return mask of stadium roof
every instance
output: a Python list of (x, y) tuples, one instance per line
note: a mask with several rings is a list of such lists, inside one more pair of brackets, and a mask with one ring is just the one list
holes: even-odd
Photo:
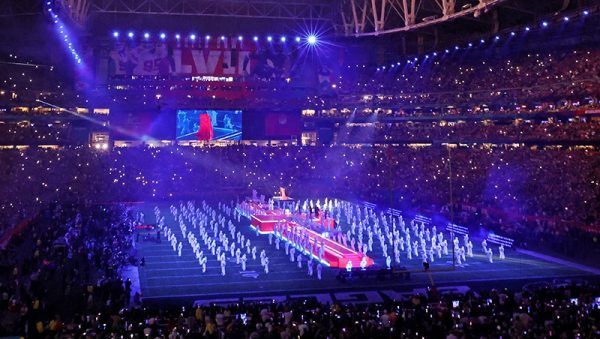
[[(379, 36), (392, 33), (416, 31), (443, 36), (453, 32), (471, 31), (494, 32), (513, 25), (520, 25), (552, 14), (588, 6), (598, 7), (598, 2), (594, 0), (388, 0), (42, 0), (55, 2), (78, 25), (95, 33), (101, 27), (114, 26), (125, 23), (139, 29), (151, 29), (153, 25), (165, 25), (183, 29), (200, 26), (199, 29), (222, 30), (225, 34), (228, 29), (243, 30), (248, 28), (277, 30), (282, 26), (311, 23), (346, 36)], [(40, 0), (7, 0), (0, 2), (0, 18), (41, 13)], [(234, 19), (224, 22), (225, 18)]]

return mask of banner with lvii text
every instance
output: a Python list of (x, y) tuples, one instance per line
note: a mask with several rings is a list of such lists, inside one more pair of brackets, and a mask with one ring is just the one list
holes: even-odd
[(236, 39), (214, 39), (213, 43), (205, 41), (196, 43), (184, 42), (115, 42), (109, 53), (113, 65), (112, 74), (117, 75), (142, 76), (160, 75), (236, 77), (254, 76), (264, 78), (284, 78), (290, 76), (294, 71), (294, 61), (297, 56), (297, 49), (291, 46), (281, 45), (272, 45), (264, 46), (251, 42), (243, 42)]

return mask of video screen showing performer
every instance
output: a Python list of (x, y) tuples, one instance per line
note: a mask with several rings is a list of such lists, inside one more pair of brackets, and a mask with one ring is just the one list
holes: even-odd
[(236, 141), (241, 140), (242, 132), (242, 111), (238, 110), (177, 110), (177, 127), (176, 139), (181, 140), (216, 141), (217, 140), (232, 140)]

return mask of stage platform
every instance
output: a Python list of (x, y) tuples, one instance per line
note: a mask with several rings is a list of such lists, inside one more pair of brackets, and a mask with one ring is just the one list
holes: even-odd
[(315, 230), (302, 226), (302, 224), (309, 223), (320, 228), (322, 232), (330, 231), (333, 227), (334, 223), (332, 218), (327, 218), (322, 222), (320, 218), (311, 218), (310, 222), (306, 222), (309, 217), (306, 213), (301, 213), (296, 215), (298, 222), (292, 221), (292, 215), (288, 210), (276, 209), (269, 210), (266, 205), (255, 202), (245, 202), (248, 206), (247, 210), (251, 213), (251, 226), (258, 230), (260, 234), (274, 234), (276, 224), (281, 225), (282, 229), (283, 238), (287, 240), (294, 234), (299, 237), (307, 237), (308, 244), (302, 250), (307, 253), (311, 252), (312, 258), (319, 259), (319, 249), (323, 246), (323, 252), (322, 263), (333, 268), (345, 268), (349, 261), (353, 267), (359, 267), (364, 257), (366, 262), (366, 267), (373, 265), (374, 261), (370, 258), (350, 248), (328, 238)]
[[(382, 279), (366, 278), (341, 281), (337, 279), (339, 269), (323, 267), (322, 280), (308, 276), (306, 265), (299, 268), (296, 263), (292, 264), (282, 248), (278, 251), (269, 242), (267, 235), (258, 235), (250, 226), (249, 219), (242, 218), (241, 223), (235, 222), (238, 229), (260, 249), (265, 249), (270, 261), (270, 274), (265, 274), (258, 260), (248, 262), (247, 272), (242, 272), (235, 263), (228, 263), (226, 276), (221, 276), (218, 263), (211, 259), (208, 263), (207, 272), (203, 273), (189, 245), (185, 244), (181, 258), (176, 255), (165, 240), (160, 243), (140, 240), (136, 245), (139, 258), (144, 257), (146, 265), (138, 268), (143, 301), (150, 303), (185, 303), (219, 301), (239, 302), (240, 298), (248, 300), (260, 300), (314, 296), (335, 300), (379, 298), (382, 294), (393, 295), (402, 291), (411, 291), (429, 286), (432, 280), (439, 286), (486, 286), (490, 288), (541, 280), (591, 278), (598, 277), (593, 272), (567, 262), (554, 260), (550, 257), (536, 256), (507, 249), (507, 259), (490, 264), (485, 256), (479, 252), (460, 267), (452, 268), (452, 259), (449, 255), (432, 263), (428, 273), (423, 272), (420, 260), (403, 260), (402, 265), (411, 271), (410, 280), (400, 275), (397, 279), (386, 277)], [(159, 205), (169, 225), (175, 223), (169, 211), (169, 204)], [(154, 203), (141, 206), (148, 219), (153, 219)], [(377, 256), (372, 259), (379, 266), (386, 266), (383, 257)], [(374, 245), (374, 253), (380, 253), (380, 248)], [(142, 234), (147, 230), (136, 230)]]

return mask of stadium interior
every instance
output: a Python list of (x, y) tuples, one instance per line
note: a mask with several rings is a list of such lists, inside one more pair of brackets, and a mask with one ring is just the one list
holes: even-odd
[(594, 0), (3, 0), (0, 6), (0, 338), (600, 338), (600, 1)]

